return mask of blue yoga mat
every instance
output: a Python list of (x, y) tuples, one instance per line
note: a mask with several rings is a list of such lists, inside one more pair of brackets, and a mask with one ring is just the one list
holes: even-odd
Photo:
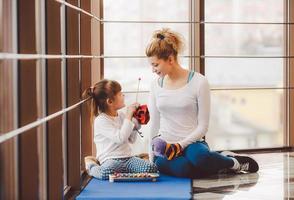
[(108, 181), (103, 181), (93, 178), (76, 199), (80, 200), (109, 199), (161, 199), (191, 199), (191, 179), (185, 178), (180, 178), (163, 175), (161, 175), (156, 182), (117, 182), (111, 183)]

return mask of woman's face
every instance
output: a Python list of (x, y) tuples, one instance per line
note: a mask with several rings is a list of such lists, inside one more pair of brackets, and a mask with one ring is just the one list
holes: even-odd
[(155, 56), (151, 57), (149, 57), (149, 61), (152, 67), (152, 72), (157, 74), (158, 75), (162, 77), (169, 73), (169, 72), (171, 68), (171, 63), (170, 58), (166, 60), (160, 59), (159, 59)]

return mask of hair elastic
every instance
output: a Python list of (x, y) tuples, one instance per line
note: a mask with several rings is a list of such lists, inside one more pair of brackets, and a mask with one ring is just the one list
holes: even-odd
[(161, 41), (162, 40), (166, 37), (160, 33), (158, 33), (157, 35), (157, 39), (158, 37)]

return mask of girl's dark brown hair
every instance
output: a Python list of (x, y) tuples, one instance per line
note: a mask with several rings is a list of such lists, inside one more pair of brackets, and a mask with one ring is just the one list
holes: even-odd
[(159, 59), (167, 60), (170, 55), (173, 55), (177, 60), (178, 53), (182, 53), (184, 46), (183, 37), (178, 33), (174, 32), (167, 28), (163, 28), (163, 29), (155, 31), (153, 34), (152, 38), (146, 49), (145, 53), (146, 53), (147, 57), (151, 57), (155, 56)]
[(95, 84), (93, 87), (90, 87), (85, 90), (82, 95), (83, 99), (91, 98), (91, 103), (90, 103), (92, 114), (92, 116), (98, 116), (100, 112), (106, 112), (108, 108), (107, 105), (107, 99), (115, 100), (114, 99), (115, 95), (119, 92), (121, 91), (121, 86), (118, 82), (113, 80), (103, 79)]

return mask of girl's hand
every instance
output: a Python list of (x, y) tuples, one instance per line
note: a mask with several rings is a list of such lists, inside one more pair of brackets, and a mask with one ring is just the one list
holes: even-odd
[(131, 104), (131, 105), (127, 107), (126, 118), (130, 120), (132, 120), (133, 115), (135, 111), (136, 111), (140, 104), (136, 103), (135, 103)]

